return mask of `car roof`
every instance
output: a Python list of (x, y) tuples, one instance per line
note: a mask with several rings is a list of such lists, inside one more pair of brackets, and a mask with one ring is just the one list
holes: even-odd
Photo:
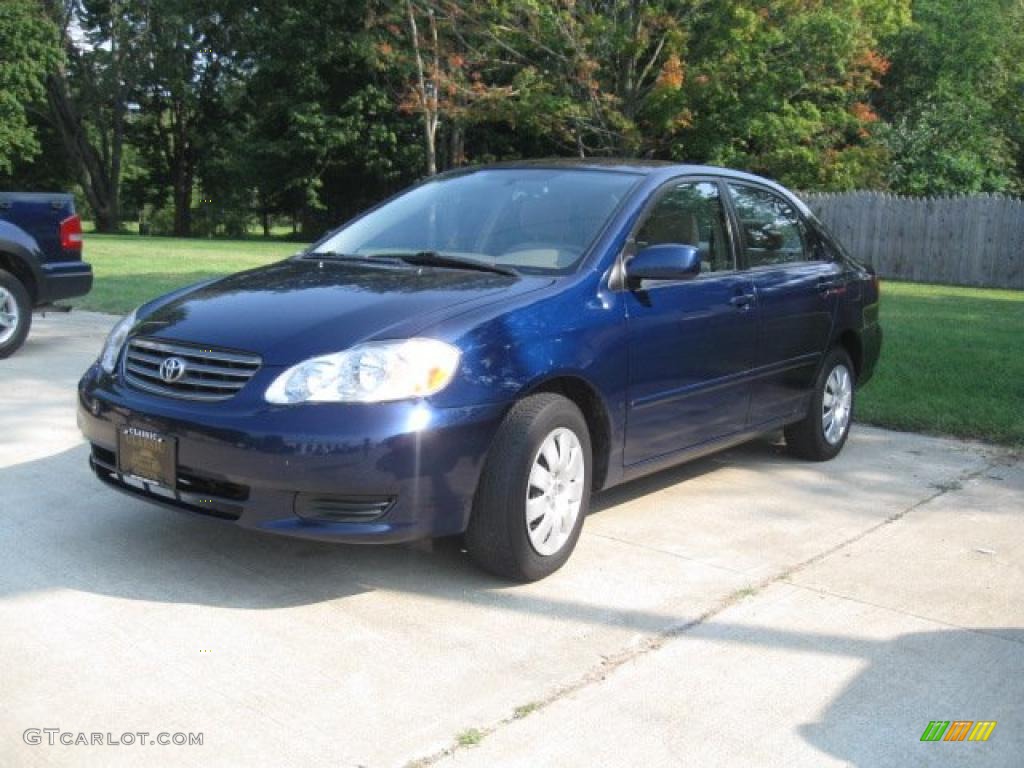
[(707, 165), (674, 163), (667, 161), (645, 159), (619, 158), (543, 158), (500, 162), (454, 169), (451, 173), (482, 170), (517, 169), (570, 169), (604, 171), (615, 171), (647, 176), (655, 176), (666, 179), (682, 175), (711, 175), (761, 183), (783, 191), (789, 192), (773, 180), (739, 170)]

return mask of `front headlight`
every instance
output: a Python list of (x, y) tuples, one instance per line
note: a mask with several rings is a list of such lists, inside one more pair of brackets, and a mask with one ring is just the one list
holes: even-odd
[(130, 331), (136, 322), (137, 309), (133, 311), (119, 321), (110, 332), (104, 344), (99, 360), (102, 369), (109, 374), (114, 372), (120, 353)]
[(424, 397), (437, 393), (447, 386), (456, 372), (460, 356), (458, 349), (444, 342), (426, 338), (415, 338), (410, 340), (366, 343), (343, 352), (312, 358), (285, 371), (266, 389), (265, 398), (269, 403), (288, 404), (308, 402), (382, 402)]

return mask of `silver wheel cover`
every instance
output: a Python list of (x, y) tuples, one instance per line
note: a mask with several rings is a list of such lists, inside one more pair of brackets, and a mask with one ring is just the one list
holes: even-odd
[(0, 286), (0, 344), (6, 343), (14, 336), (18, 329), (20, 324), (20, 311), (14, 296), (7, 288)]
[(848, 429), (852, 412), (853, 396), (853, 380), (850, 372), (845, 365), (839, 364), (832, 369), (826, 381), (822, 404), (822, 431), (827, 442), (831, 445), (837, 445), (842, 439)]
[(527, 533), (532, 547), (541, 556), (554, 556), (565, 546), (576, 524), (582, 504), (586, 471), (582, 447), (578, 436), (568, 428), (561, 427), (554, 430), (543, 440), (531, 466), (526, 492), (525, 512)]

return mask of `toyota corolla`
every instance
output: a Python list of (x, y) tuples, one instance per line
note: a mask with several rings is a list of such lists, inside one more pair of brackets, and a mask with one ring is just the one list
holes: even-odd
[(143, 305), (119, 322), (79, 386), (79, 424), (91, 446), (90, 464), (100, 481), (140, 498), (267, 532), (343, 542), (394, 542), (464, 533), (467, 549), (482, 567), (505, 578), (530, 581), (548, 575), (568, 560), (582, 529), (591, 493), (781, 428), (793, 455), (823, 461), (837, 456), (848, 437), (857, 389), (871, 377), (880, 349), (877, 278), (849, 256), (796, 197), (768, 179), (702, 166), (560, 160), (476, 168), (431, 178), (370, 210), (286, 261), (182, 289)]

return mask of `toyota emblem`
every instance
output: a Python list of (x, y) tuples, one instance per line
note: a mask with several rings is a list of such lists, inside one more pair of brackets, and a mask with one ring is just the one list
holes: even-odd
[(161, 363), (159, 372), (161, 380), (168, 384), (178, 382), (186, 374), (186, 361), (179, 357), (168, 357)]

